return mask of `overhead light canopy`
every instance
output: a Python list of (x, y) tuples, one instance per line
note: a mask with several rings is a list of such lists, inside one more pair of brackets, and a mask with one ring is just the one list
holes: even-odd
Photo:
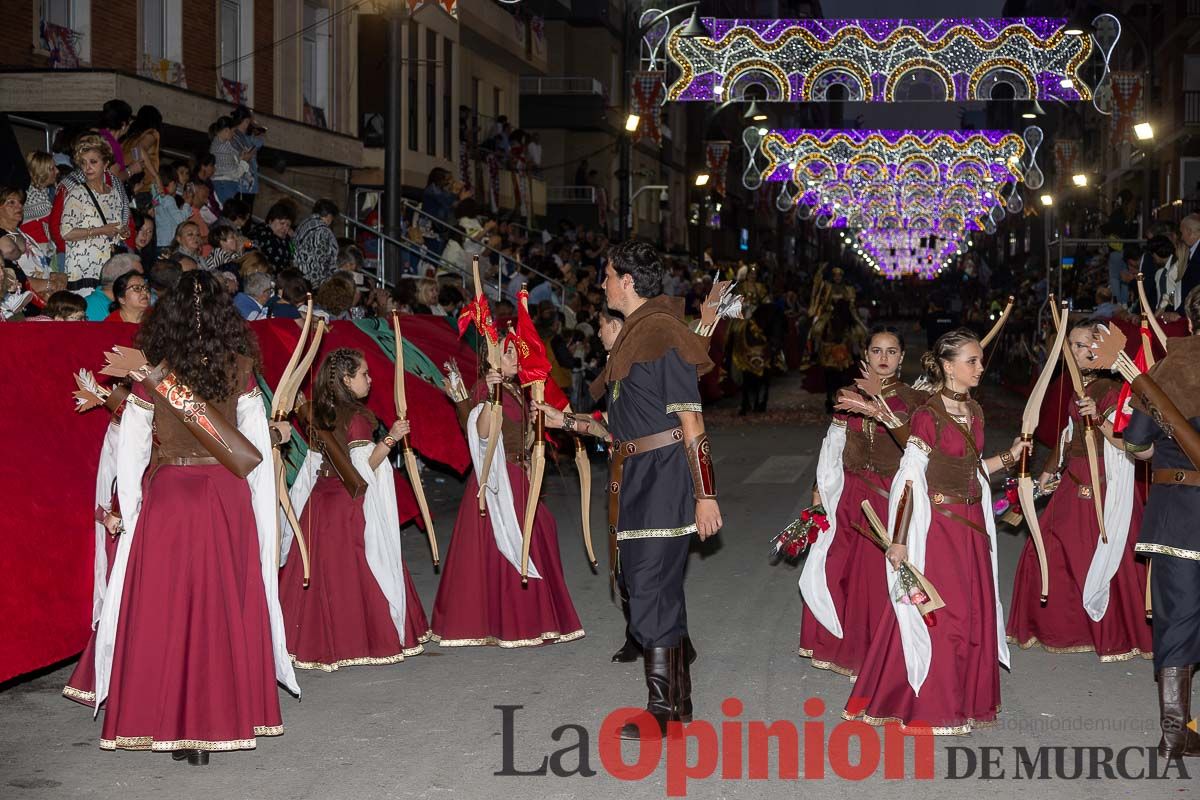
[(640, 124), (640, 117), (638, 114), (630, 113), (627, 117), (625, 124), (625, 130), (629, 132), (636, 132)]

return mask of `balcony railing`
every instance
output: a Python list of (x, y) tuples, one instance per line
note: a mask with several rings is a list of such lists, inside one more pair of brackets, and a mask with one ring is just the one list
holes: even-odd
[[(1196, 125), (1200, 124), (1200, 91), (1184, 91), (1184, 123), (1188, 125)], [(1200, 3), (1200, 0), (1193, 0), (1193, 2)]]
[(571, 94), (604, 96), (604, 88), (600, 81), (589, 77), (573, 77), (557, 76), (547, 77), (525, 76), (520, 78), (520, 93), (524, 95), (558, 95)]
[(547, 205), (596, 205), (596, 186), (575, 186), (547, 186)]

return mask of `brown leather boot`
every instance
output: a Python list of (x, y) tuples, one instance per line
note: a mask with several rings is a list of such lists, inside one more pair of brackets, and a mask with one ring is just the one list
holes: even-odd
[(690, 723), (693, 718), (693, 707), (691, 697), (692, 686), (690, 672), (690, 666), (695, 657), (694, 648), (689, 659), (690, 640), (685, 639), (679, 650), (678, 656), (676, 660), (677, 667), (676, 674), (676, 705), (677, 719), (684, 723)]
[(1160, 724), (1163, 732), (1158, 747), (1159, 754), (1166, 758), (1189, 757), (1200, 757), (1200, 734), (1186, 727), (1191, 720), (1190, 708), (1192, 665), (1180, 667), (1165, 667), (1157, 673), (1160, 707)]
[[(677, 645), (673, 647), (652, 647), (643, 649), (645, 678), (648, 691), (647, 712), (651, 714), (658, 724), (658, 736), (665, 736), (668, 722), (676, 717), (675, 699), (677, 692), (678, 657), (681, 648)], [(642, 731), (635, 723), (631, 722), (623, 726), (620, 732), (620, 739), (637, 741), (641, 739)]]

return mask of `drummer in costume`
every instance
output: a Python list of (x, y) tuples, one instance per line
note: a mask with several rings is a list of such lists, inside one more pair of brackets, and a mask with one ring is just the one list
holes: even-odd
[[(1200, 756), (1200, 735), (1188, 725), (1192, 722), (1191, 689), (1193, 672), (1200, 660), (1200, 529), (1195, 522), (1200, 515), (1200, 463), (1181, 448), (1177, 430), (1169, 436), (1157, 420), (1163, 419), (1159, 407), (1148, 404), (1135, 383), (1132, 417), (1124, 432), (1125, 447), (1138, 459), (1151, 460), (1152, 482), (1136, 550), (1151, 557), (1154, 667), (1158, 684), (1162, 736), (1158, 748), (1163, 757)], [(1168, 354), (1148, 374), (1194, 429), (1200, 429), (1200, 336), (1200, 289), (1193, 289), (1183, 301), (1191, 336), (1170, 339)]]
[[(591, 387), (593, 398), (608, 394), (608, 419), (613, 443), (609, 503), (610, 541), (616, 541), (618, 572), (628, 595), (629, 629), (642, 648), (648, 696), (647, 710), (658, 724), (654, 734), (661, 736), (670, 720), (692, 720), (690, 667), (684, 643), (688, 636), (684, 591), (684, 576), (692, 533), (705, 540), (721, 528), (709, 442), (704, 427), (698, 377), (712, 368), (706, 339), (691, 332), (683, 321), (680, 299), (662, 295), (663, 266), (655, 249), (646, 243), (629, 241), (610, 249), (604, 283), (607, 305), (625, 316), (625, 323), (612, 348), (606, 367)], [(602, 435), (596, 421), (547, 411), (547, 426)], [(622, 739), (639, 739), (643, 731), (632, 721), (621, 730)]]
[[(279, 735), (283, 732), (276, 681), (298, 696), (299, 692), (285, 646), (275, 563), (277, 498), (271, 466), (262, 456), (270, 452), (273, 433), (252, 374), (257, 356), (256, 343), (222, 285), (207, 272), (191, 272), (161, 301), (137, 335), (141, 351), (115, 347), (104, 372), (136, 381), (122, 418), (117, 453), (117, 486), (126, 532), (120, 537), (95, 634), (95, 704), (105, 708), (101, 748), (170, 751), (194, 764), (207, 764), (209, 750), (254, 749), (257, 736)], [(285, 423), (275, 423), (277, 442), (291, 434)]]
[[(974, 333), (963, 328), (943, 335), (921, 361), (938, 392), (912, 414), (909, 439), (892, 485), (887, 526), (893, 543), (886, 552), (888, 588), (892, 591), (894, 613), (881, 616), (843, 716), (877, 725), (891, 721), (945, 735), (969, 733), (976, 725), (994, 721), (1000, 704), (999, 664), (1009, 665), (997, 582), (996, 544), (988, 474), (1015, 464), (1024, 446), (1019, 440), (998, 456), (982, 459), (984, 422), (981, 408), (968, 394), (983, 377), (982, 348)], [(945, 605), (930, 619), (895, 588), (902, 563), (917, 569), (938, 590)]]
[(363, 402), (371, 387), (371, 377), (362, 352), (342, 347), (326, 356), (317, 373), (312, 404), (302, 406), (297, 414), (309, 424), (311, 446), (290, 491), (293, 508), (297, 509), (313, 567), (310, 585), (305, 589), (301, 558), (288, 558), (293, 533), (285, 516), (284, 564), (280, 577), (280, 595), (290, 656), (298, 668), (332, 671), (344, 666), (390, 664), (423, 652), (430, 631), (422, 605), (402, 556), (393, 468), (388, 457), (398, 441), (410, 432), (408, 420), (397, 420), (377, 442), (376, 431), (380, 423)]
[(856, 389), (844, 390), (820, 451), (813, 505), (823, 505), (830, 527), (819, 535), (807, 557), (799, 582), (804, 601), (801, 620), (799, 656), (810, 658), (813, 666), (852, 676), (859, 672), (882, 612), (891, 612), (884, 561), (874, 543), (856, 532), (851, 525), (863, 522), (862, 501), (868, 500), (881, 518), (886, 517), (888, 497), (908, 436), (908, 418), (929, 396), (903, 383), (898, 377), (904, 354), (904, 338), (895, 329), (878, 326), (869, 333), (865, 372), (868, 380), (874, 377), (879, 394), (890, 413), (885, 413), (876, 400)]
[[(468, 441), (475, 469), (468, 480), (441, 577), (432, 616), (433, 640), (444, 646), (490, 645), (510, 648), (576, 640), (585, 635), (563, 577), (555, 520), (544, 503), (538, 500), (531, 534), (526, 583), (522, 579), (522, 524), (531, 482), (526, 471), (532, 442), (527, 418), (527, 402), (519, 382), (516, 339), (510, 337), (503, 344), (499, 369), (490, 369), (466, 396), (456, 396), (455, 380), (446, 381), (445, 389), (456, 404)], [(487, 477), (484, 514), (479, 511), (479, 480), (490, 437), (499, 437)], [(500, 388), (503, 415), (500, 430), (493, 430), (487, 400), (495, 386)], [(485, 300), (479, 295), (470, 307), (480, 312), (471, 319), (479, 327), (495, 332)]]
[[(1027, 539), (1017, 567), (1007, 632), (1009, 640), (1025, 650), (1037, 644), (1052, 653), (1096, 652), (1101, 661), (1120, 661), (1140, 656), (1151, 658), (1152, 632), (1144, 614), (1145, 564), (1135, 561), (1134, 548), (1142, 520), (1143, 503), (1135, 488), (1134, 463), (1124, 452), (1124, 441), (1112, 432), (1122, 383), (1093, 370), (1090, 346), (1098, 325), (1087, 319), (1074, 325), (1068, 334), (1071, 354), (1080, 368), (1086, 394), (1070, 405), (1068, 421), (1038, 480), (1043, 489), (1055, 492), (1040, 517), (1052, 591), (1044, 605), (1041, 601), (1039, 568), (1032, 540)], [(1104, 445), (1096, 483), (1102, 485), (1105, 543), (1093, 507), (1093, 486), (1085, 444), (1084, 418), (1089, 416), (1103, 422), (1098, 427)], [(1053, 489), (1058, 474), (1062, 481)]]

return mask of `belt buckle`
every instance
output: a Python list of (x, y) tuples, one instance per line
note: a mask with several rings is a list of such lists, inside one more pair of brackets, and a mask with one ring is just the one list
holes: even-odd
[(931, 497), (933, 503), (940, 505), (945, 503), (945, 498), (944, 494), (939, 492), (935, 492)]
[(1185, 480), (1185, 475), (1184, 471), (1180, 470), (1174, 473), (1174, 479), (1176, 483), (1181, 483)]
[(1085, 499), (1091, 499), (1093, 495), (1092, 487), (1087, 485), (1080, 485), (1078, 493), (1080, 498)]
[(636, 444), (631, 441), (622, 444), (625, 450), (626, 456), (634, 455), (637, 451)]

